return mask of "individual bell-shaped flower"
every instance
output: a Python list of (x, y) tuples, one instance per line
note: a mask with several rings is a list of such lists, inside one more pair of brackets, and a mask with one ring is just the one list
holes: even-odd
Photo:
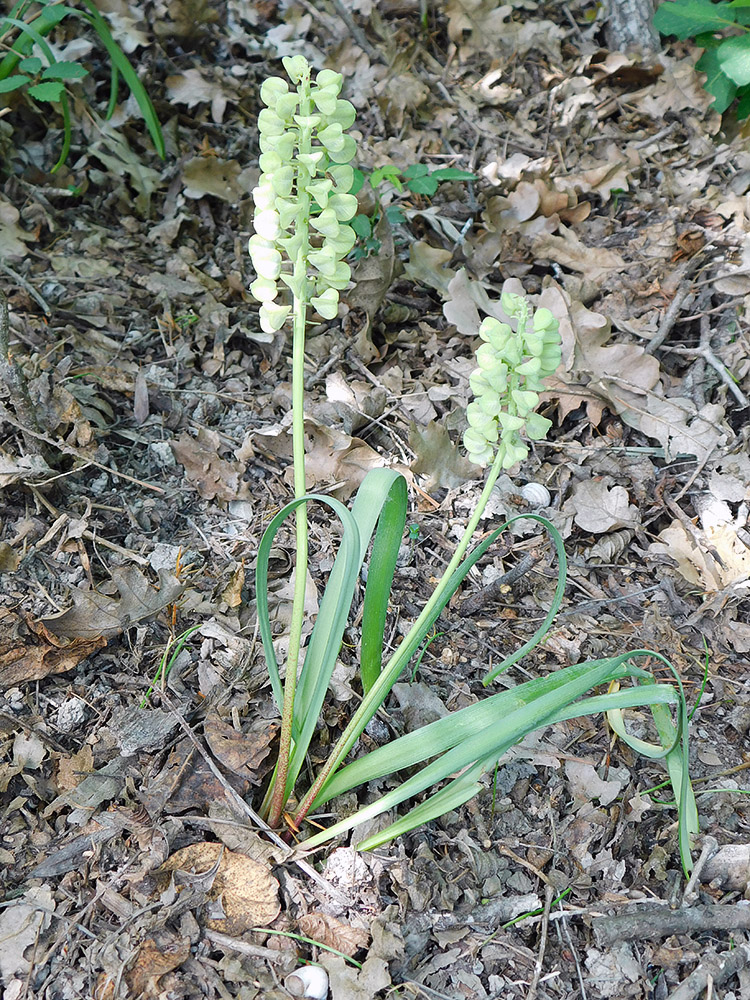
[(265, 332), (270, 334), (275, 332), (281, 328), (286, 320), (291, 310), (291, 306), (284, 306), (271, 302), (265, 302), (261, 307), (259, 316), (261, 329)]

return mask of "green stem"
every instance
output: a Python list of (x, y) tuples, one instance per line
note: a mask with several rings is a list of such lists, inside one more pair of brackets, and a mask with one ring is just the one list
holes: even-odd
[[(309, 242), (310, 197), (306, 190), (311, 177), (305, 166), (298, 162), (297, 187), (298, 211), (296, 221), (296, 234), (301, 236), (294, 262), (295, 289), (303, 290), (301, 294), (294, 294), (293, 312), (292, 387), (294, 492), (297, 499), (306, 494), (304, 420), (304, 354), (307, 311), (309, 296), (307, 277)], [(301, 644), (308, 563), (308, 535), (307, 504), (301, 504), (296, 511), (296, 554), (294, 596), (285, 677), (279, 754), (270, 802), (268, 820), (272, 828), (279, 825), (287, 797), (287, 783), (291, 750), (294, 709)], [(310, 114), (309, 77), (300, 83), (300, 115)], [(299, 153), (309, 153), (311, 148), (311, 129), (300, 129)]]
[(323, 787), (345, 758), (369, 721), (384, 701), (396, 681), (423, 640), (425, 628), (431, 615), (444, 597), (451, 578), (463, 559), (489, 499), (497, 479), (502, 469), (502, 452), (498, 450), (478, 503), (453, 556), (425, 607), (362, 701), (333, 750), (328, 760), (299, 806), (294, 818), (296, 825), (302, 820), (310, 809)]

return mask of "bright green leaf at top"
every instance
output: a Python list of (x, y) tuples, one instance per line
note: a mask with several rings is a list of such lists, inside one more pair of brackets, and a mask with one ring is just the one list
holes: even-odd
[(707, 78), (703, 88), (708, 92), (716, 98), (710, 108), (722, 114), (731, 104), (737, 94), (737, 87), (724, 72), (719, 63), (716, 47), (705, 51), (696, 64), (696, 69), (707, 74)]
[(653, 24), (664, 35), (675, 35), (682, 40), (696, 35), (702, 32), (713, 32), (722, 30), (734, 23), (735, 17), (729, 3), (714, 4), (707, 0), (668, 0), (668, 2), (662, 3), (654, 15)]
[(75, 62), (58, 62), (44, 69), (42, 73), (42, 79), (49, 80), (70, 80), (81, 79), (88, 75), (88, 70), (80, 64)]
[(18, 64), (19, 69), (27, 73), (34, 75), (40, 72), (43, 66), (42, 60), (37, 57), (29, 57), (21, 60)]
[(338, 99), (332, 112), (328, 113), (328, 118), (329, 122), (338, 124), (344, 129), (348, 129), (354, 123), (356, 116), (356, 112), (353, 105), (349, 101), (342, 99)]
[(28, 94), (37, 100), (54, 103), (60, 100), (64, 92), (64, 87), (61, 82), (50, 81), (37, 84), (37, 85), (28, 88)]
[(717, 61), (724, 73), (738, 86), (750, 85), (750, 35), (746, 34), (739, 36), (735, 36), (725, 39), (716, 50)]
[(309, 66), (307, 61), (303, 56), (300, 55), (292, 57), (285, 57), (281, 60), (285, 70), (290, 78), (295, 84), (299, 84), (306, 75), (309, 77)]

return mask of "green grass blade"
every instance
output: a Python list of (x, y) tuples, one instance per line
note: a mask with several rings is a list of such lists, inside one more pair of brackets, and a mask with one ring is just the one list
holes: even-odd
[(150, 98), (132, 65), (123, 51), (113, 38), (106, 22), (98, 10), (93, 0), (83, 0), (89, 12), (73, 11), (76, 15), (87, 21), (94, 27), (110, 57), (114, 68), (120, 73), (136, 100), (143, 116), (158, 155), (164, 160), (166, 153), (164, 140), (159, 120)]
[(345, 581), (347, 577), (357, 574), (356, 560), (358, 552), (358, 529), (350, 511), (336, 499), (316, 494), (310, 494), (292, 501), (279, 511), (268, 525), (261, 539), (256, 566), (256, 594), (258, 625), (274, 696), (280, 711), (283, 705), (283, 689), (274, 648), (268, 608), (268, 566), (272, 543), (281, 524), (300, 504), (311, 501), (317, 501), (329, 506), (341, 521), (343, 528), (341, 547), (330, 576), (336, 583)]
[[(374, 540), (369, 566), (363, 609), (360, 672), (364, 693), (369, 690), (381, 672), (385, 624), (395, 568), (406, 522), (407, 504), (406, 482), (401, 476), (393, 485), (383, 506)], [(355, 502), (355, 518), (359, 512)]]

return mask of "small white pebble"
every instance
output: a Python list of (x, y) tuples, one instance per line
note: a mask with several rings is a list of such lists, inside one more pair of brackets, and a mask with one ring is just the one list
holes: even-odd
[(325, 1000), (328, 995), (329, 986), (328, 975), (322, 967), (314, 965), (308, 965), (297, 970), (286, 977), (284, 984), (291, 996), (311, 998), (315, 1000)]
[(85, 703), (76, 696), (67, 700), (61, 704), (56, 714), (55, 723), (56, 727), (62, 732), (69, 733), (78, 728), (85, 721)]
[(549, 507), (551, 500), (551, 495), (549, 491), (543, 484), (531, 482), (521, 487), (519, 491), (520, 495), (531, 504), (538, 507)]

